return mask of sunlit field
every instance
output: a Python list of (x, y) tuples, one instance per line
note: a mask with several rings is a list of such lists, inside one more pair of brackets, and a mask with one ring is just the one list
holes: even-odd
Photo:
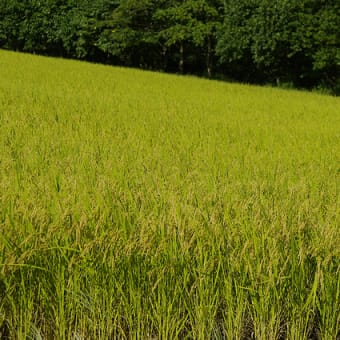
[(41, 57), (0, 51), (0, 338), (7, 339), (336, 339), (340, 333), (340, 98), (311, 93), (233, 84)]

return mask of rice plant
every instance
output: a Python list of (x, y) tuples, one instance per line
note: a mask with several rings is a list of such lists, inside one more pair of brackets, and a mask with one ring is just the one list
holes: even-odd
[(22, 339), (335, 339), (340, 336), (340, 248), (339, 210), (340, 98), (311, 93), (226, 83), (62, 60), (0, 51), (0, 338)]

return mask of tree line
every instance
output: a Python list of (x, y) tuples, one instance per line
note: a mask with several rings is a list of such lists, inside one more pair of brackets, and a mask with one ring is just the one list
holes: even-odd
[(251, 83), (270, 84), (308, 88), (322, 88), (336, 94), (340, 94), (340, 0), (334, 0), (120, 0), (0, 0), (0, 48), (48, 55), (81, 59), (90, 61), (169, 72), (183, 73)]

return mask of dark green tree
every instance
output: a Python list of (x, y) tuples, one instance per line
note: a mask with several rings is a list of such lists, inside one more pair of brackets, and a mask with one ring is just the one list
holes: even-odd
[(119, 6), (114, 10), (111, 16), (102, 23), (105, 27), (98, 41), (98, 45), (103, 51), (116, 57), (122, 63), (128, 66), (139, 66), (149, 68), (156, 68), (159, 63), (158, 57), (158, 40), (154, 30), (155, 29), (152, 17), (158, 2), (153, 0), (130, 0), (120, 2)]
[(224, 16), (223, 23), (218, 32), (218, 39), (216, 49), (216, 53), (219, 58), (219, 60), (223, 73), (236, 79), (244, 81), (251, 81), (257, 78), (256, 73), (256, 68), (252, 57), (251, 48), (253, 43), (252, 34), (252, 26), (253, 16), (257, 6), (256, 1), (240, 0), (226, 0), (224, 6)]
[(340, 24), (339, 1), (293, 0), (226, 0), (225, 7), (224, 21), (218, 37), (217, 52), (221, 63), (235, 78), (248, 81), (280, 83), (281, 81), (293, 83), (297, 86), (312, 87), (323, 85), (335, 90), (338, 85), (339, 74)]
[(193, 0), (185, 0), (183, 1), (168, 1), (164, 7), (157, 10), (154, 16), (154, 20), (159, 23), (160, 29), (158, 35), (165, 48), (169, 48), (173, 46), (177, 46), (179, 53), (179, 64), (178, 66), (180, 73), (184, 73), (185, 51), (185, 46), (191, 45), (197, 48), (196, 51), (200, 51), (204, 50), (206, 72), (210, 78), (212, 72), (213, 50), (213, 45), (215, 41), (215, 34), (221, 18), (218, 10), (223, 7), (219, 1)]
[(320, 1), (318, 2), (309, 0), (305, 0), (304, 5), (304, 10), (300, 12), (300, 26), (294, 38), (294, 48), (301, 53), (302, 53), (310, 60), (311, 68), (305, 71), (304, 78), (311, 81), (313, 85), (331, 89), (333, 93), (340, 94), (340, 2), (336, 0)]

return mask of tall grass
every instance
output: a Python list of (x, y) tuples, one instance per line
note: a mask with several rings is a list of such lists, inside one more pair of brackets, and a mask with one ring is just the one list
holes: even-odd
[(340, 98), (301, 92), (245, 86), (46, 58), (0, 51), (0, 338), (30, 339), (336, 339), (340, 334), (340, 253), (339, 208)]

